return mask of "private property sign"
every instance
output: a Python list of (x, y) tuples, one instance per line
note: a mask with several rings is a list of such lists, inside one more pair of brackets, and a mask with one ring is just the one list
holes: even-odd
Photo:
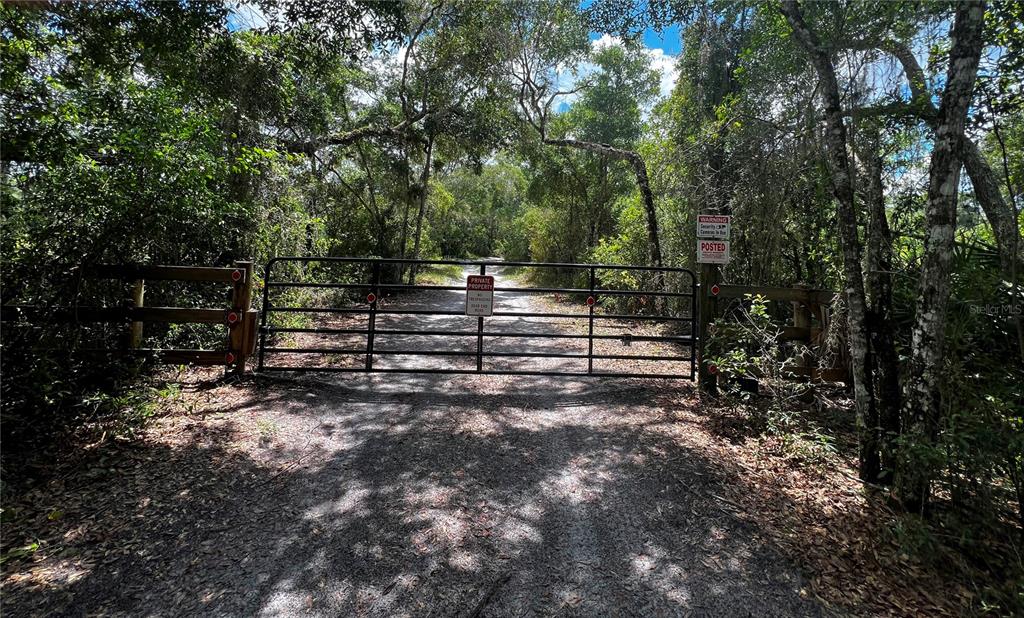
[(472, 316), (491, 316), (493, 312), (493, 301), (494, 277), (490, 276), (476, 275), (471, 275), (467, 277), (466, 298), (466, 307), (465, 314)]
[(730, 228), (731, 216), (725, 215), (697, 215), (697, 237), (701, 238), (723, 240), (729, 240), (730, 236)]
[(721, 240), (713, 240), (697, 239), (697, 263), (726, 264), (729, 262), (729, 242)]

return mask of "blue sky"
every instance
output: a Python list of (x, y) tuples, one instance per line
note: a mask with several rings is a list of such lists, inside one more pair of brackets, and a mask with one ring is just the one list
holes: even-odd
[(676, 56), (680, 53), (681, 49), (680, 29), (678, 25), (673, 25), (663, 30), (660, 34), (651, 28), (645, 30), (643, 36), (643, 41), (646, 47), (663, 49), (666, 54)]
[[(648, 28), (644, 31), (642, 39), (645, 47), (653, 49), (662, 49), (666, 54), (675, 56), (679, 54), (681, 49), (680, 29), (678, 25), (672, 25), (659, 33), (652, 28)], [(601, 39), (602, 33), (596, 32), (591, 32), (590, 35), (591, 40)]]

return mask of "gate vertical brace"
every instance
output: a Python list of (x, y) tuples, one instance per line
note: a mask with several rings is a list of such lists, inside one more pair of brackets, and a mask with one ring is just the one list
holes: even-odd
[[(477, 372), (482, 372), (483, 344), (483, 336), (484, 316), (478, 317), (477, 332)], [(486, 265), (482, 263), (480, 266), (480, 275), (482, 276), (486, 274)]]
[(594, 297), (595, 289), (595, 282), (596, 276), (594, 267), (591, 266), (589, 280), (589, 298), (595, 299), (593, 304), (588, 302), (589, 316), (588, 339), (588, 375), (593, 375), (593, 342), (594, 320), (594, 307), (596, 303), (596, 298)]
[(264, 368), (264, 362), (266, 342), (266, 338), (268, 326), (268, 318), (271, 308), (269, 298), (269, 294), (272, 266), (276, 260), (272, 259), (268, 262), (264, 275), (263, 301), (261, 309), (261, 315), (259, 332), (260, 334), (260, 340), (257, 371), (262, 371)]
[(690, 335), (691, 339), (690, 352), (690, 368), (689, 377), (692, 382), (697, 374), (698, 346), (696, 338), (698, 335), (698, 300), (697, 296), (700, 288), (695, 274), (690, 273), (691, 280), (690, 301), (691, 299), (690, 318)]
[(379, 288), (381, 265), (380, 261), (373, 261), (372, 274), (371, 293), (374, 297), (369, 309), (367, 340), (367, 349), (365, 363), (365, 367), (366, 371), (372, 371), (373, 367), (373, 355), (375, 331), (375, 323), (377, 304), (379, 297)]

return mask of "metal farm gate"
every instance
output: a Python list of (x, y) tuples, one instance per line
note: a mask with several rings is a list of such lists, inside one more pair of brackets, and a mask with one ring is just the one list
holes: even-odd
[[(258, 371), (305, 371), (633, 377), (694, 379), (696, 365), (697, 285), (695, 274), (687, 269), (616, 265), (485, 261), (353, 258), (278, 257), (266, 264), (258, 356)], [(572, 281), (571, 287), (546, 287), (531, 282)], [(408, 284), (410, 269), (429, 282)], [(532, 283), (525, 288), (513, 285), (521, 280)]]

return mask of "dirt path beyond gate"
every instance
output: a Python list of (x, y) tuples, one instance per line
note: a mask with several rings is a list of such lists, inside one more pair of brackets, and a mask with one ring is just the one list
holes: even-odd
[[(538, 294), (513, 289), (525, 287), (497, 259), (485, 269), (495, 280), (494, 304), (495, 316), (485, 317), (484, 331), (490, 333), (514, 333), (515, 337), (484, 336), (482, 369), (505, 372), (559, 372), (585, 375), (588, 371), (588, 308), (583, 299), (550, 293)], [(474, 371), (477, 365), (477, 317), (461, 315), (465, 307), (465, 290), (425, 290), (401, 293), (379, 300), (375, 326), (373, 365), (377, 369), (449, 370)], [(690, 347), (684, 343), (642, 340), (645, 335), (671, 336), (692, 335), (689, 320), (659, 323), (648, 318), (628, 321), (596, 317), (593, 327), (593, 373), (690, 376)], [(303, 333), (279, 335), (272, 342), (271, 350), (303, 349), (360, 350), (356, 353), (295, 354), (279, 351), (266, 354), (266, 366), (295, 368), (338, 367), (362, 368), (366, 361), (367, 335), (350, 333)], [(315, 314), (315, 325), (326, 328), (368, 330), (367, 314)], [(443, 284), (462, 288), (467, 276), (480, 272), (477, 266), (466, 266), (460, 278), (444, 280)], [(602, 305), (614, 297), (597, 294), (596, 316), (617, 312)], [(439, 314), (405, 314), (387, 313), (395, 310), (425, 312), (431, 311)], [(467, 335), (426, 336), (431, 332), (461, 332)], [(424, 352), (422, 356), (388, 353), (398, 350)], [(583, 358), (552, 357), (557, 354), (578, 355)], [(368, 305), (363, 304), (354, 306), (366, 312)], [(691, 292), (688, 280), (682, 292)], [(649, 357), (667, 357), (671, 360), (653, 360)], [(538, 354), (531, 357), (516, 354)]]
[(731, 501), (738, 475), (728, 462), (716, 457), (678, 411), (696, 405), (691, 384), (659, 380), (410, 374), (347, 374), (322, 377), (270, 377), (211, 388), (197, 381), (181, 396), (191, 409), (159, 419), (145, 438), (39, 491), (62, 496), (38, 557), (4, 576), (4, 615), (515, 616), (550, 615), (607, 616), (800, 616), (821, 614), (796, 568), (781, 557)]

